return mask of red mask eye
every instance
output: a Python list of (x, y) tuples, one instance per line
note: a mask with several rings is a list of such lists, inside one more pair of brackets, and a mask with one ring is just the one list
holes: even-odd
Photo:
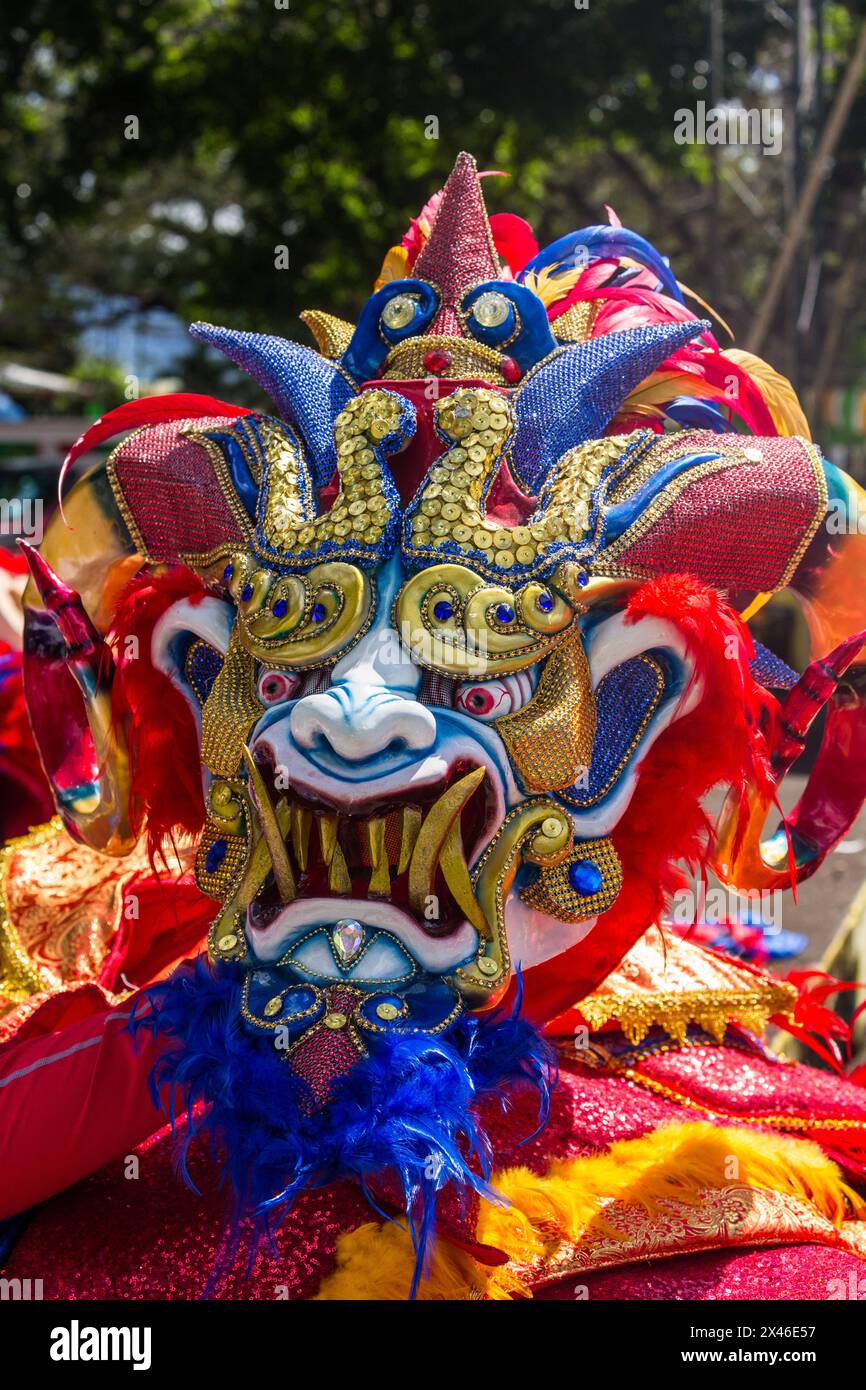
[(259, 699), (263, 705), (272, 705), (290, 699), (300, 683), (297, 673), (274, 670), (266, 670), (261, 672), (258, 680), (257, 689)]
[(535, 682), (530, 672), (524, 671), (515, 675), (480, 683), (465, 682), (457, 686), (454, 699), (454, 707), (464, 714), (484, 722), (492, 722), (520, 708), (532, 695)]
[(479, 687), (465, 693), (464, 704), (465, 708), (475, 714), (481, 715), (490, 713), (496, 705), (496, 699), (491, 691), (482, 687)]

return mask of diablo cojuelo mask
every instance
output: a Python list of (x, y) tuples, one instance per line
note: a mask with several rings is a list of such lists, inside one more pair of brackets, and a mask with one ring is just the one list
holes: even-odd
[[(706, 852), (702, 794), (720, 780), (733, 787), (714, 844), (717, 871), (738, 888), (780, 887), (811, 872), (854, 814), (863, 791), (832, 777), (834, 730), (860, 728), (858, 697), (836, 697), (836, 680), (859, 648), (832, 650), (863, 618), (839, 600), (863, 537), (827, 534), (827, 509), (854, 506), (856, 487), (822, 460), (780, 378), (745, 353), (721, 353), (708, 325), (689, 314), (672, 271), (643, 239), (618, 227), (588, 227), (539, 252), (517, 219), (487, 219), (474, 161), (461, 154), (441, 195), (387, 259), (383, 279), (353, 327), (320, 312), (305, 315), (320, 347), (199, 324), (192, 332), (248, 372), (274, 401), (272, 416), (201, 397), (160, 398), (122, 409), (92, 429), (78, 451), (129, 424), (140, 426), (73, 490), (33, 565), (28, 658), (32, 716), (62, 817), (74, 836), (113, 855), (178, 829), (196, 835), (196, 883), (215, 902), (207, 968), (156, 989), (152, 1020), (168, 1040), (162, 1078), (181, 1080), (209, 1103), (238, 1189), (260, 1213), (282, 1208), (299, 1186), (328, 1174), (397, 1168), (409, 1208), (449, 1178), (481, 1184), (485, 1146), (471, 1107), (519, 1076), (545, 1088), (546, 1047), (536, 1030), (584, 998), (659, 914), (675, 860)], [(731, 607), (790, 586), (804, 595), (822, 666), (792, 691), (784, 720), (764, 686), (793, 687), (797, 677), (752, 640)], [(825, 753), (797, 811), (768, 843), (759, 838), (777, 787), (821, 702), (832, 699)], [(58, 743), (59, 710), (78, 741)]]

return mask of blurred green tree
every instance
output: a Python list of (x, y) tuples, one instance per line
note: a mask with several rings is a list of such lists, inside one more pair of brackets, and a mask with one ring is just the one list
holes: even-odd
[[(713, 203), (707, 147), (677, 145), (673, 139), (676, 109), (709, 99), (707, 9), (681, 0), (590, 0), (585, 10), (568, 0), (81, 0), (67, 7), (44, 0), (7, 0), (0, 46), (0, 171), (0, 349), (61, 370), (75, 361), (80, 327), (116, 322), (136, 306), (306, 337), (295, 316), (302, 307), (324, 307), (351, 317), (366, 296), (384, 254), (446, 174), (459, 148), (472, 149), (482, 166), (511, 172), (488, 183), (490, 204), (529, 216), (543, 239), (605, 218), (604, 201), (669, 254), (680, 277), (706, 295), (711, 281), (719, 310), (741, 327), (772, 253), (783, 179), (782, 161), (757, 158), (758, 209), (730, 191)], [(755, 105), (755, 72), (789, 38), (765, 5), (727, 0), (724, 96)], [(847, 20), (843, 13), (833, 19), (842, 61)], [(196, 383), (209, 374), (199, 356)]]

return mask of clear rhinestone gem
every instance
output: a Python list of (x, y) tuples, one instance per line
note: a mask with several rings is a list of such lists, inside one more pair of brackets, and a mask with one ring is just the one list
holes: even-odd
[(344, 963), (348, 963), (357, 957), (364, 943), (365, 929), (361, 923), (354, 919), (341, 919), (336, 923), (332, 934), (332, 938), (335, 950), (340, 960)]

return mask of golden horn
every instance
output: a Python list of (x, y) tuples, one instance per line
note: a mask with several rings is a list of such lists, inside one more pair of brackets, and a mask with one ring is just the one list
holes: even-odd
[(408, 894), (410, 905), (419, 916), (424, 914), (427, 901), (433, 894), (437, 864), (451, 828), (465, 805), (486, 776), (486, 769), (480, 766), (445, 790), (434, 804), (419, 831), (409, 868)]
[(244, 744), (242, 754), (254, 792), (263, 835), (270, 853), (275, 878), (282, 902), (291, 901), (296, 895), (296, 886), (284, 838), (285, 828), (281, 828), (267, 787), (248, 747)]

